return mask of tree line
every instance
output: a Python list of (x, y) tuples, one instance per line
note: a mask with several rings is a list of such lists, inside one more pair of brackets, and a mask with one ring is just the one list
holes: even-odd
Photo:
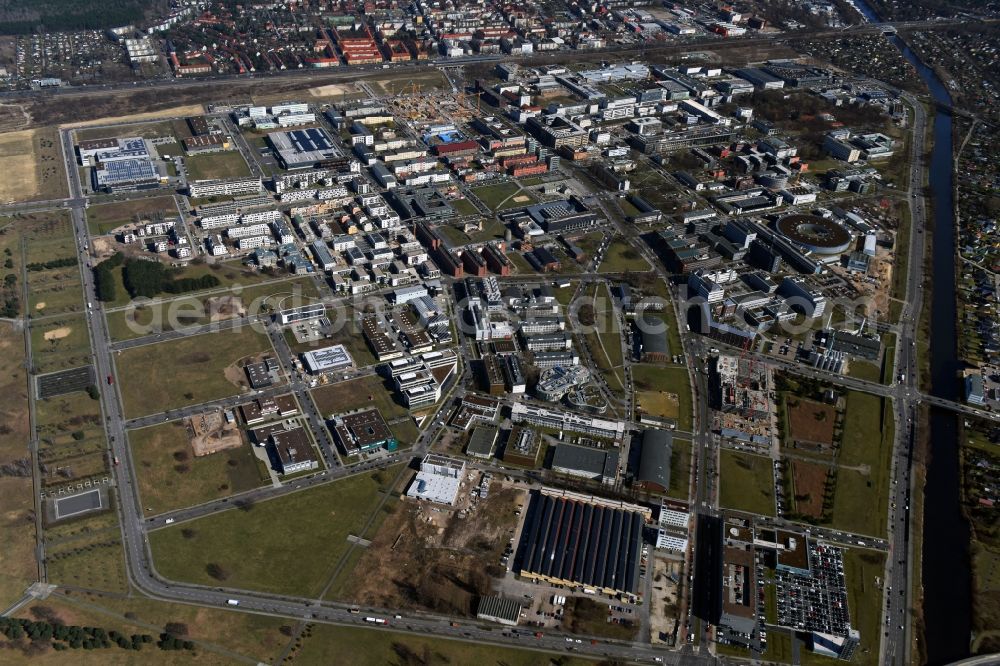
[(138, 259), (125, 259), (123, 254), (119, 252), (97, 265), (94, 269), (95, 283), (98, 299), (103, 302), (115, 301), (117, 297), (117, 284), (113, 270), (121, 265), (124, 286), (131, 298), (144, 297), (153, 297), (161, 293), (177, 294), (213, 288), (221, 284), (216, 276), (208, 274), (195, 278), (176, 278), (176, 272), (160, 263)]
[[(72, 649), (107, 649), (115, 646), (125, 650), (141, 650), (145, 644), (153, 644), (153, 636), (146, 634), (135, 634), (127, 635), (114, 630), (108, 630), (98, 627), (71, 625), (65, 625), (51, 619), (33, 620), (18, 618), (0, 617), (0, 632), (10, 641), (19, 641), (25, 638), (34, 645), (48, 644), (57, 651)], [(155, 644), (160, 650), (192, 650), (196, 647), (193, 641), (180, 638), (170, 631), (163, 631)], [(16, 647), (7, 643), (6, 647)]]
[(39, 271), (58, 268), (74, 266), (77, 264), (77, 257), (66, 257), (64, 258), (56, 259), (45, 262), (36, 262), (27, 264), (27, 270), (32, 271)]

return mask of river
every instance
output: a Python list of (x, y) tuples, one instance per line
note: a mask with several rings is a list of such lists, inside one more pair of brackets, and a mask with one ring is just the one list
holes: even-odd
[[(972, 608), (969, 542), (970, 530), (961, 510), (960, 486), (961, 480), (957, 416), (945, 410), (932, 409), (930, 413), (930, 436), (931, 458), (927, 470), (924, 501), (922, 580), (924, 589), (923, 614), (925, 625), (924, 644), (928, 663), (933, 665), (949, 663), (969, 656)], [(956, 325), (957, 321), (953, 181), (953, 120), (950, 113), (938, 109), (934, 115), (933, 138), (929, 182), (934, 220), (931, 293), (931, 393), (947, 399), (960, 400), (957, 375), (960, 366), (957, 351)], [(947, 88), (932, 69), (925, 65), (900, 38), (893, 36), (890, 40), (914, 67), (936, 101), (950, 106), (952, 100)], [(877, 14), (862, 0), (855, 0), (855, 5), (870, 22), (880, 22)]]

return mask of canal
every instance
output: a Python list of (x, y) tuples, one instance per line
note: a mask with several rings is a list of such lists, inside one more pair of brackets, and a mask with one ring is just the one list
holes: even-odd
[[(923, 612), (925, 627), (924, 644), (928, 663), (932, 665), (949, 663), (968, 656), (971, 631), (972, 588), (969, 546), (970, 530), (961, 510), (960, 484), (961, 480), (957, 415), (935, 408), (930, 411), (930, 460), (927, 470), (924, 501), (922, 580), (924, 589)], [(960, 400), (957, 377), (960, 365), (957, 350), (956, 323), (957, 319), (953, 182), (953, 117), (939, 108), (934, 114), (933, 144), (929, 173), (930, 200), (934, 222), (931, 264), (931, 393), (947, 399)], [(900, 38), (893, 36), (890, 40), (914, 67), (936, 102), (950, 106), (953, 101), (944, 83)], [(855, 0), (855, 4), (870, 22), (879, 22), (878, 15), (862, 0)]]

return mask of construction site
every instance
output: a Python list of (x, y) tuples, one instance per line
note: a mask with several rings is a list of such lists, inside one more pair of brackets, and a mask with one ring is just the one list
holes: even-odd
[(774, 429), (774, 411), (771, 396), (773, 383), (769, 366), (757, 362), (751, 354), (734, 355), (720, 354), (713, 358), (709, 367), (709, 381), (710, 405), (715, 412), (713, 420), (714, 429), (724, 437), (748, 442), (760, 446), (769, 446)]
[(243, 443), (239, 428), (235, 422), (227, 422), (222, 412), (212, 411), (192, 416), (187, 420), (189, 437), (193, 452), (195, 457), (207, 456), (225, 450), (239, 448)]
[(379, 607), (421, 609), (466, 616), (473, 614), (477, 598), (493, 591), (494, 579), (506, 573), (502, 561), (512, 542), (520, 511), (527, 499), (526, 491), (513, 484), (497, 480), (492, 475), (473, 471), (462, 480), (455, 506), (451, 507), (427, 502), (402, 501), (397, 504), (358, 562), (357, 570), (365, 573), (361, 576), (355, 576), (344, 591), (345, 600)]

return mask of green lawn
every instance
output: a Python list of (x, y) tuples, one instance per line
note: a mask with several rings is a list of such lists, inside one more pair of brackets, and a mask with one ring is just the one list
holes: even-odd
[[(848, 604), (852, 625), (860, 631), (861, 637), (859, 648), (855, 652), (855, 662), (865, 666), (874, 666), (878, 664), (879, 647), (882, 636), (879, 630), (882, 601), (881, 589), (876, 585), (876, 578), (883, 578), (885, 571), (885, 554), (851, 549), (844, 552), (844, 565), (848, 591)], [(836, 663), (832, 660), (816, 657), (826, 663)], [(810, 659), (807, 663), (819, 663)]]
[(449, 201), (449, 203), (459, 216), (479, 215), (479, 210), (471, 202), (463, 198)]
[(680, 499), (687, 500), (689, 496), (690, 468), (691, 464), (692, 442), (686, 439), (673, 438), (670, 468), (670, 485), (667, 492), (668, 496)]
[(637, 390), (657, 392), (663, 391), (677, 395), (678, 410), (677, 425), (679, 430), (690, 431), (692, 426), (693, 408), (688, 372), (685, 366), (668, 365), (667, 366), (642, 364), (632, 364), (633, 387)]
[(81, 284), (79, 267), (75, 265), (70, 267), (28, 272), (28, 312), (31, 317), (65, 314), (73, 312), (82, 312), (84, 308), (84, 296)]
[(232, 178), (251, 175), (250, 170), (239, 151), (233, 150), (213, 153), (189, 156), (184, 159), (188, 171), (188, 175), (191, 180)]
[(172, 216), (176, 217), (178, 213), (173, 197), (169, 196), (162, 196), (90, 206), (86, 212), (88, 228), (92, 235), (102, 235), (110, 233), (113, 229), (140, 219), (148, 219), (160, 214), (168, 217)]
[(48, 580), (55, 584), (114, 592), (123, 593), (128, 591), (123, 548), (118, 531), (114, 530), (48, 547), (46, 554), (46, 568), (48, 575)]
[(651, 269), (649, 263), (641, 256), (637, 250), (623, 240), (616, 239), (609, 246), (599, 267), (599, 273), (622, 273), (628, 271), (634, 271), (645, 272)]
[(39, 373), (46, 373), (76, 367), (90, 363), (91, 357), (90, 341), (85, 319), (83, 315), (70, 315), (47, 320), (43, 323), (34, 323), (31, 327), (32, 368)]
[(394, 391), (387, 382), (377, 375), (374, 375), (320, 387), (310, 392), (321, 415), (325, 417), (365, 407), (374, 407), (380, 410), (383, 417), (387, 420), (406, 415), (408, 411), (394, 399)]
[(877, 382), (881, 381), (881, 369), (879, 365), (870, 362), (858, 360), (851, 360), (849, 366), (849, 376), (868, 381)]
[(756, 514), (775, 516), (774, 487), (772, 461), (768, 458), (724, 449), (720, 454), (720, 506), (745, 511)]
[[(173, 340), (157, 344), (140, 346), (121, 352), (116, 358), (120, 390), (125, 404), (126, 415), (130, 418), (201, 403), (238, 394), (242, 388), (227, 378), (224, 371), (239, 360), (254, 354), (272, 349), (268, 337), (247, 326), (239, 330), (223, 331)], [(241, 371), (232, 372), (233, 377), (245, 381)]]
[(382, 478), (394, 478), (397, 469), (357, 476), (255, 504), (248, 510), (233, 510), (152, 532), (149, 538), (157, 568), (166, 578), (216, 586), (222, 578), (227, 586), (300, 596), (314, 596), (320, 593), (338, 561), (348, 548), (347, 536), (360, 530), (378, 501)]
[[(891, 402), (874, 395), (849, 390), (847, 397), (845, 424), (838, 461), (841, 468), (838, 473), (834, 502), (832, 526), (838, 529), (876, 536), (884, 536), (886, 529), (890, 475), (889, 470), (894, 433), (894, 426), (891, 410)], [(863, 467), (862, 471), (842, 469), (844, 466)]]
[(258, 487), (269, 479), (266, 469), (261, 469), (249, 443), (244, 442), (242, 447), (194, 458), (190, 444), (187, 424), (180, 422), (170, 422), (129, 432), (129, 437), (140, 495), (141, 506), (150, 514), (156, 514), (198, 504)]
[(475, 188), (472, 191), (486, 206), (495, 211), (507, 208), (526, 205), (533, 202), (534, 199), (527, 191), (522, 194), (530, 199), (520, 203), (514, 202), (509, 198), (521, 189), (516, 182), (506, 182)]

